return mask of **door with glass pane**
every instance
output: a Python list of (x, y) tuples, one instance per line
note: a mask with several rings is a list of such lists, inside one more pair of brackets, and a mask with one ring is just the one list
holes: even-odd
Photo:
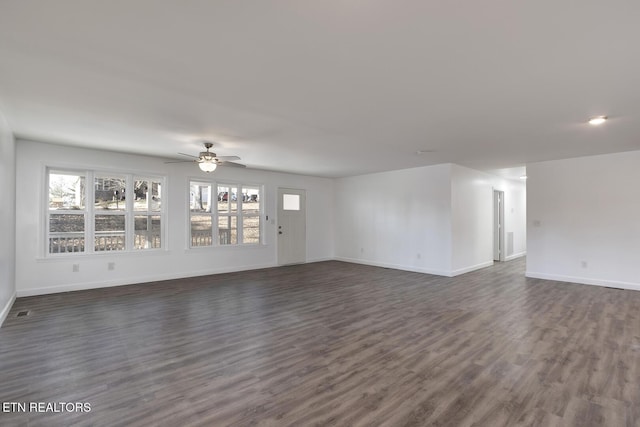
[(306, 195), (305, 190), (297, 189), (278, 188), (278, 228), (277, 232), (278, 252), (278, 264), (282, 265), (302, 263), (306, 262), (306, 212), (305, 208), (306, 200)]

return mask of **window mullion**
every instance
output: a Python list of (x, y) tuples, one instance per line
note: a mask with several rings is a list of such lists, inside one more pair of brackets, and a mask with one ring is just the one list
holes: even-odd
[(237, 240), (237, 244), (243, 244), (243, 226), (242, 219), (243, 215), (242, 212), (244, 200), (243, 191), (242, 185), (237, 185), (237, 209), (236, 226)]
[(220, 246), (219, 235), (219, 218), (220, 216), (218, 199), (219, 189), (220, 184), (216, 181), (211, 181), (212, 189), (212, 193), (215, 188), (215, 207), (212, 207), (211, 211), (212, 217), (212, 242), (216, 243), (212, 246)]
[(92, 171), (85, 171), (87, 184), (86, 185), (86, 193), (85, 210), (84, 214), (85, 218), (85, 253), (95, 253), (95, 211), (94, 207), (95, 195), (95, 173)]
[(126, 174), (125, 209), (125, 243), (127, 251), (133, 251), (135, 234), (134, 227), (134, 216), (133, 211), (135, 195), (134, 188), (134, 182), (135, 178), (133, 174)]
[(46, 177), (45, 182), (45, 189), (44, 193), (45, 199), (44, 206), (46, 206), (46, 221), (44, 229), (45, 231), (45, 240), (46, 244), (44, 247), (44, 255), (47, 256), (51, 254), (51, 239), (50, 235), (51, 209), (50, 203), (51, 193), (51, 169), (46, 167), (45, 172)]
[(258, 211), (259, 231), (258, 245), (265, 244), (265, 238), (264, 238), (267, 219), (265, 213), (265, 208), (264, 197), (265, 191), (264, 185), (259, 188), (259, 193), (260, 203)]

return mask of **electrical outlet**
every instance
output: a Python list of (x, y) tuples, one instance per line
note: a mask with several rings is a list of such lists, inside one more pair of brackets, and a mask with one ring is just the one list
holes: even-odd
[(72, 269), (73, 272), (79, 272), (80, 267), (79, 264), (73, 264)]
[(588, 264), (587, 261), (581, 261), (581, 264), (582, 268), (588, 268)]
[(362, 246), (360, 249), (361, 254), (364, 253), (364, 249)]
[(115, 270), (115, 262), (109, 262), (108, 265), (108, 270)]
[(419, 253), (417, 253), (417, 259), (421, 259), (421, 254)]

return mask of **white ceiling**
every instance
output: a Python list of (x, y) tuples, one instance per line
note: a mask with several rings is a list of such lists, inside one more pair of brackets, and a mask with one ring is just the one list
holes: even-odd
[[(201, 139), (214, 140), (218, 155), (237, 155), (250, 167), (332, 177), (450, 162), (484, 170), (522, 166), (527, 162), (640, 149), (640, 3), (636, 0), (515, 1), (511, 0), (460, 1), (428, 0), (219, 1), (99, 0), (1, 0), (0, 5), (0, 108), (18, 137), (121, 151), (176, 157), (176, 152), (198, 153)], [(606, 113), (612, 120), (598, 129), (585, 124), (587, 117)]]

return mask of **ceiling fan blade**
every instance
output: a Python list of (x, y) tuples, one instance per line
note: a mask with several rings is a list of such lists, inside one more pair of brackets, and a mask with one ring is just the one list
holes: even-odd
[(163, 162), (166, 164), (175, 163), (183, 163), (187, 162), (187, 163), (191, 162), (195, 162), (195, 160), (182, 160), (180, 161), (167, 161)]
[(240, 160), (240, 157), (236, 156), (216, 156), (217, 159), (221, 161), (227, 161)]
[(221, 161), (217, 163), (220, 166), (228, 166), (233, 167), (246, 168), (246, 165), (241, 164), (233, 162), (227, 161)]
[(186, 156), (198, 159), (199, 158), (198, 156), (194, 156), (189, 154), (183, 153), (176, 153), (184, 156)]

